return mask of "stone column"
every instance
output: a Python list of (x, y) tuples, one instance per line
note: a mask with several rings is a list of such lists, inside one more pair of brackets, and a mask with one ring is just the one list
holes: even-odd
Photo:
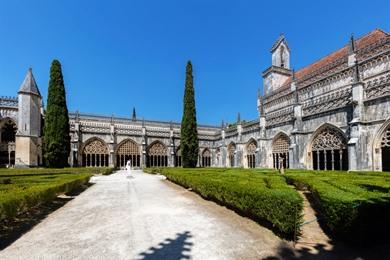
[(145, 123), (144, 118), (142, 121), (142, 139), (141, 143), (142, 147), (141, 152), (142, 152), (141, 159), (141, 167), (143, 168), (147, 166), (146, 162), (147, 158), (146, 159), (147, 154), (145, 153), (147, 153), (146, 149), (147, 145), (147, 139)]

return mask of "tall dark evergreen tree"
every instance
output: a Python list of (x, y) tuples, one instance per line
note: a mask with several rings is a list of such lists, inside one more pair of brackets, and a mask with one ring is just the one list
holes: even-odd
[(132, 121), (136, 121), (136, 111), (134, 106), (133, 108), (132, 117)]
[(181, 125), (181, 149), (182, 163), (183, 167), (188, 168), (192, 168), (196, 167), (198, 158), (199, 146), (198, 141), (197, 126), (196, 113), (194, 88), (193, 83), (192, 66), (191, 61), (188, 61), (186, 68), (186, 75), (185, 86), (183, 113)]
[(68, 158), (70, 151), (69, 119), (68, 113), (64, 83), (60, 61), (57, 60), (53, 60), (50, 71), (50, 78), (48, 92), (47, 108), (45, 114), (44, 137), (44, 156), (46, 167), (58, 167), (60, 168), (68, 166)]

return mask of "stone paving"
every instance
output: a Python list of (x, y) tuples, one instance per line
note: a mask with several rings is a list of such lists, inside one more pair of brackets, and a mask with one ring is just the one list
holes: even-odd
[(132, 178), (128, 178), (123, 170), (109, 176), (96, 176), (91, 179), (94, 185), (61, 208), (50, 215), (31, 230), (0, 253), (0, 259), (189, 259), (260, 259), (275, 255), (280, 247), (289, 247), (289, 245), (270, 231), (250, 220), (240, 216), (231, 211), (212, 202), (204, 200), (197, 195), (167, 181), (161, 176), (146, 174), (140, 171), (133, 171)]

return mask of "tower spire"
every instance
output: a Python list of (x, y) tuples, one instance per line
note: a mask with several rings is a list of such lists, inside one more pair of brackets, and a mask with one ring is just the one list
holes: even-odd
[(30, 94), (34, 94), (40, 97), (41, 97), (39, 90), (32, 72), (32, 68), (30, 67), (28, 70), (24, 80), (20, 87), (19, 92), (21, 93)]
[(349, 48), (349, 53), (350, 55), (354, 53), (355, 53), (355, 43), (353, 34), (352, 33), (350, 37)]

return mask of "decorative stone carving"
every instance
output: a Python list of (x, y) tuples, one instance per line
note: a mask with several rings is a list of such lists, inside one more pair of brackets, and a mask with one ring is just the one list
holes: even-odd
[(346, 148), (346, 143), (344, 138), (339, 131), (337, 131), (332, 128), (328, 127), (324, 129), (314, 138), (312, 145), (312, 149), (313, 151), (334, 150), (341, 150)]
[(108, 149), (106, 145), (101, 141), (96, 139), (87, 144), (84, 148), (83, 153), (86, 154), (108, 154)]
[(151, 155), (160, 155), (164, 156), (168, 154), (168, 151), (166, 146), (159, 142), (155, 142), (149, 149), (148, 154)]

